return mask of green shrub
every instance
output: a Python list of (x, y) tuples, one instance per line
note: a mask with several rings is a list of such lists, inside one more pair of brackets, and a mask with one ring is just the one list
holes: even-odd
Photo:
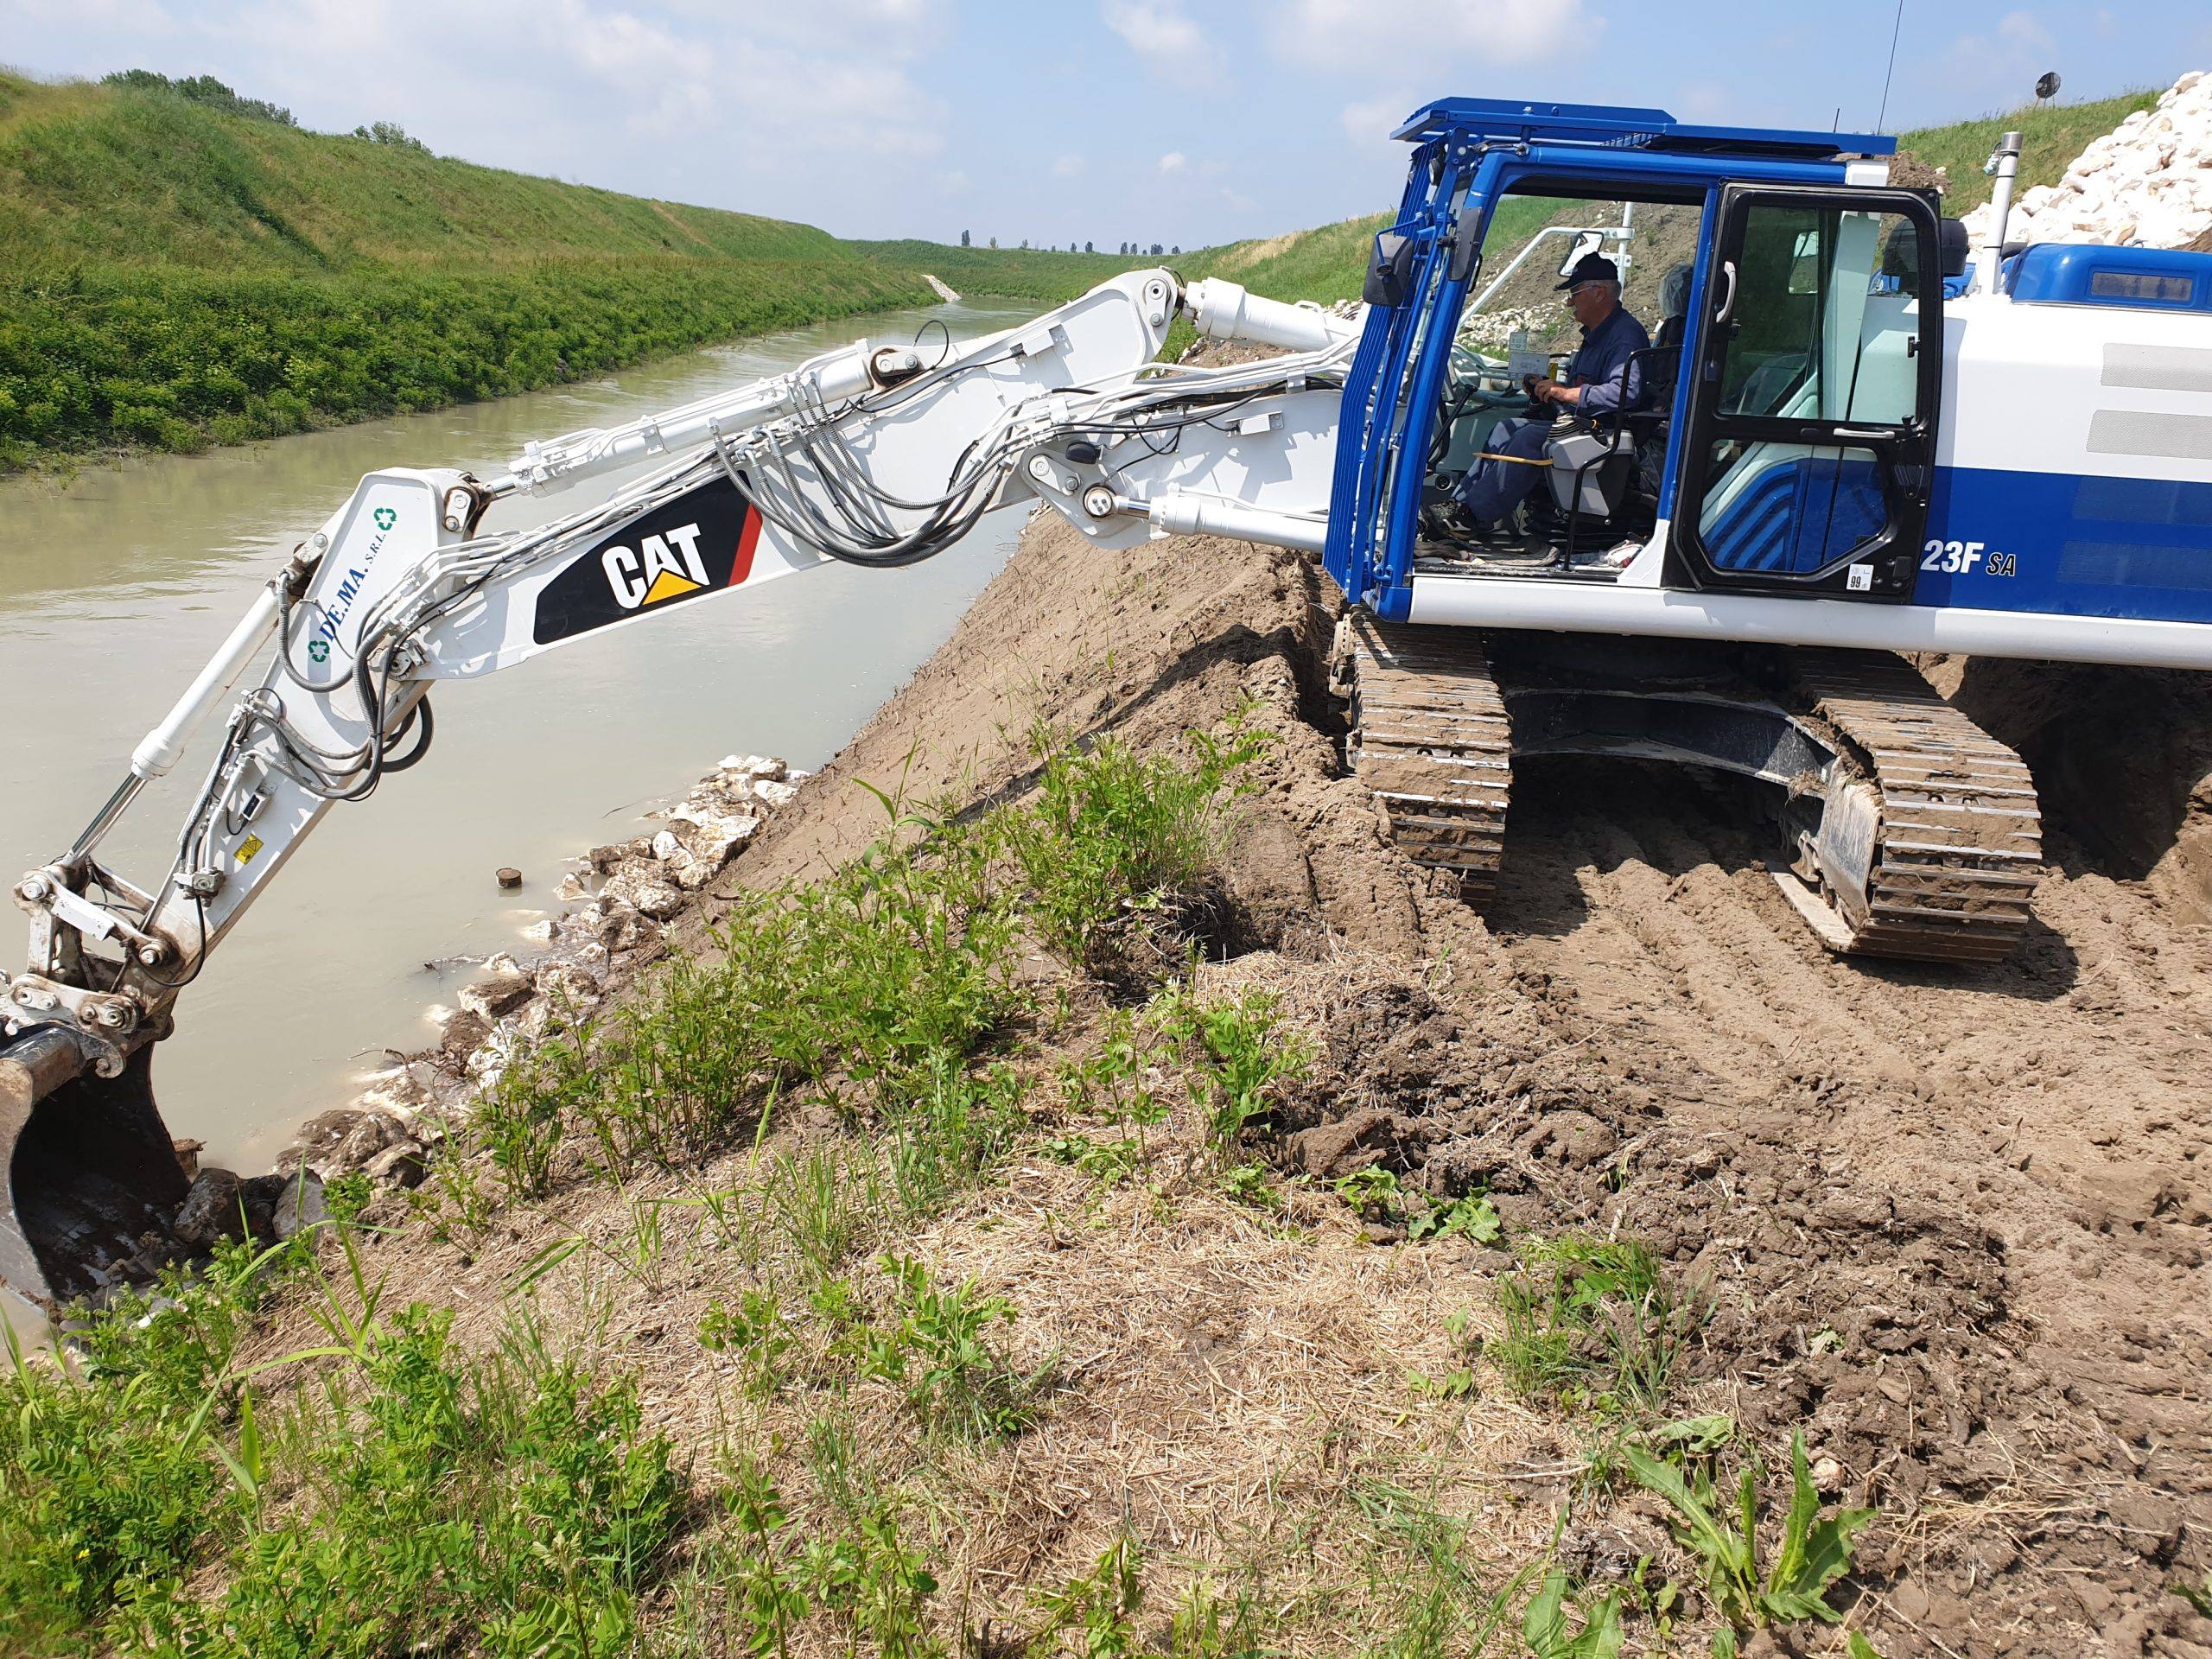
[(276, 1274), (304, 1258), (293, 1246), (262, 1252), (226, 1245), (196, 1281), (173, 1271), (149, 1290), (125, 1289), (72, 1327), (82, 1358), (72, 1370), (9, 1344), (13, 1364), (0, 1380), (0, 1651), (62, 1650), (98, 1627), (113, 1605), (188, 1570), (205, 1541), (238, 1523), (206, 1433), (239, 1398), (228, 1374), (236, 1351)]
[(1155, 999), (1154, 1015), (1164, 1033), (1180, 1046), (1207, 1152), (1217, 1166), (1232, 1161), (1244, 1130), (1275, 1108), (1283, 1085), (1301, 1076), (1312, 1059), (1311, 1049), (1300, 1038), (1279, 1027), (1273, 996), (1249, 990), (1229, 1001), (1202, 1004), (1180, 988), (1172, 988)]
[(599, 1387), (574, 1363), (555, 1363), (513, 1344), (505, 1357), (472, 1360), (452, 1352), (446, 1337), (451, 1317), (416, 1306), (363, 1338), (357, 1399), (341, 1402), (308, 1444), (300, 1503), (233, 1547), (225, 1589), (206, 1604), (190, 1601), (174, 1586), (143, 1595), (131, 1611), (137, 1640), (159, 1656), (361, 1656), (444, 1649), (467, 1640), (497, 1656), (626, 1652), (636, 1628), (635, 1597), (655, 1573), (678, 1519), (680, 1489), (665, 1440), (644, 1435), (632, 1386)]
[(894, 1136), (889, 1173), (914, 1203), (981, 1167), (1007, 1138), (1013, 1086), (1004, 1077), (969, 1077), (965, 1063), (1013, 1007), (1014, 898), (994, 876), (994, 836), (982, 830), (938, 824), (927, 843), (880, 845), (830, 880), (752, 895), (740, 902), (713, 936), (714, 958), (681, 957), (609, 1017), (569, 1038), (548, 1041), (510, 1066), (487, 1096), (470, 1130), (473, 1144), (489, 1150), (517, 1196), (543, 1194), (556, 1179), (555, 1154), (566, 1135), (583, 1131), (606, 1173), (619, 1177), (641, 1166), (678, 1167), (728, 1138), (791, 1090), (834, 1077), (873, 1102)]
[[(1194, 732), (1195, 763), (1186, 766), (1170, 754), (1141, 753), (1114, 736), (1103, 739), (1089, 751), (1052, 753), (1044, 768), (1036, 804), (1007, 817), (1008, 840), (1033, 894), (1032, 912), (1045, 941), (1073, 965), (1096, 968), (1110, 930), (1126, 917), (1193, 887), (1214, 855), (1222, 823), (1218, 797), (1263, 750), (1260, 736), (1234, 729), (1225, 741)], [(1040, 734), (1038, 747), (1049, 748), (1049, 739)]]
[(880, 1263), (894, 1282), (894, 1304), (889, 1322), (859, 1332), (862, 1373), (898, 1386), (915, 1419), (933, 1431), (966, 1439), (999, 1439), (1019, 1432), (1034, 1421), (1042, 1376), (1018, 1374), (988, 1335), (990, 1325), (1013, 1319), (1014, 1305), (1002, 1296), (981, 1294), (974, 1283), (949, 1287), (938, 1286), (919, 1261), (890, 1255)]

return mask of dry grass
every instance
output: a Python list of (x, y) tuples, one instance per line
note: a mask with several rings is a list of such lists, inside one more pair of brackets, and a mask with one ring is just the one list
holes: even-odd
[[(932, 1433), (890, 1385), (843, 1370), (804, 1305), (805, 1271), (773, 1233), (758, 1191), (772, 1161), (798, 1147), (864, 1145), (824, 1120), (791, 1126), (689, 1175), (572, 1187), (537, 1207), (507, 1206), (467, 1249), (410, 1227), (368, 1252), (389, 1307), (418, 1299), (454, 1306), (456, 1343), (486, 1351), (522, 1316), (594, 1368), (637, 1373), (647, 1427), (689, 1450), (697, 1485), (711, 1492), (734, 1458), (757, 1459), (807, 1530), (834, 1528), (849, 1501), (808, 1453), (810, 1425), (830, 1420), (849, 1432), (853, 1455), (838, 1478), (891, 1500), (941, 1586), (933, 1616), (963, 1629), (1033, 1630), (1033, 1596), (1082, 1575), (1124, 1533), (1145, 1550), (1146, 1618), (1163, 1622), (1195, 1585), (1238, 1586), (1266, 1600), (1271, 1637), (1342, 1651), (1389, 1627), (1406, 1593), (1405, 1541), (1382, 1516), (1408, 1501), (1469, 1528), (1459, 1565), (1493, 1592), (1548, 1548), (1554, 1516), (1507, 1472), (1554, 1455), (1554, 1426), (1484, 1379), (1473, 1395), (1450, 1401), (1416, 1392), (1408, 1374), (1449, 1372), (1460, 1350), (1446, 1321), (1495, 1334), (1487, 1255), (1456, 1241), (1378, 1249), (1335, 1194), (1292, 1185), (1271, 1210), (1226, 1197), (1206, 1166), (1196, 1109), (1177, 1090), (1148, 1174), (1108, 1185), (1038, 1150), (1048, 1130), (1069, 1128), (1050, 1066), (1032, 1057), (1034, 1135), (996, 1178), (913, 1230), (880, 1216), (842, 1268), (863, 1302), (880, 1306), (887, 1287), (877, 1256), (892, 1249), (923, 1261), (934, 1280), (1005, 1296), (1016, 1310), (1001, 1338), (1014, 1369), (1050, 1376), (1035, 1427), (1001, 1440), (968, 1441)], [(1359, 975), (1358, 958), (1294, 963), (1264, 953), (1199, 971), (1194, 989), (1205, 1000), (1262, 988), (1280, 1000), (1283, 1020), (1319, 1040), (1325, 1011)], [(746, 1353), (710, 1351), (698, 1338), (709, 1312), (764, 1287), (779, 1294), (801, 1334), (785, 1381), (762, 1396)], [(1100, 1017), (1078, 999), (1071, 1024), (1051, 1038), (1054, 1062), (1096, 1041)], [(795, 1633), (796, 1654), (842, 1647), (828, 1629)], [(273, 1355), (302, 1341), (281, 1319), (264, 1344)], [(737, 1194), (727, 1229), (701, 1195)]]

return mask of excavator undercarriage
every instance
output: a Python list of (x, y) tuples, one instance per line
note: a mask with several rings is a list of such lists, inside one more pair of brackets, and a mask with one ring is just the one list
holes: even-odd
[(1940, 697), (1906, 663), (1888, 653), (1623, 640), (1564, 646), (1550, 637), (1386, 624), (1355, 611), (1339, 628), (1335, 683), (1351, 701), (1346, 760), (1385, 809), (1395, 841), (1414, 863), (1447, 874), (1478, 906), (1491, 899), (1503, 855), (1513, 759), (1525, 755), (1583, 754), (1663, 761), (1729, 772), (1765, 783), (1783, 835), (1772, 870), (1780, 888), (1826, 945), (1842, 953), (1968, 963), (2005, 957), (2026, 933), (2042, 854), (2037, 797), (2024, 762)]

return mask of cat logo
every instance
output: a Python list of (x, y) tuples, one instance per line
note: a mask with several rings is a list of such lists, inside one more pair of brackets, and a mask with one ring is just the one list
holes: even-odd
[(709, 582), (699, 550), (700, 526), (695, 522), (642, 537), (635, 549), (617, 543), (603, 549), (600, 559), (616, 602), (628, 612), (705, 588)]
[(760, 518), (732, 480), (716, 479), (626, 523), (578, 554), (539, 592), (532, 626), (534, 641), (542, 645), (639, 617), (647, 612), (742, 586), (750, 577), (763, 525)]

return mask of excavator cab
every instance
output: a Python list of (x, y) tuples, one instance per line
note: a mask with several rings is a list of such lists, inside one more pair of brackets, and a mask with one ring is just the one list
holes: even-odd
[[(1377, 237), (1364, 360), (1373, 378), (1348, 388), (1329, 551), (1332, 575), (1386, 620), (1412, 617), (1421, 588), (1478, 612), (1480, 598), (1457, 584), (1530, 577), (1882, 602), (1909, 601), (1918, 567), (1939, 424), (1946, 244), (1928, 198), (1885, 186), (1891, 138), (1685, 126), (1662, 111), (1459, 99), (1428, 105), (1399, 130), (1415, 153), (1397, 222)], [(1553, 290), (1554, 257), (1587, 251), (1603, 252), (1621, 271), (1623, 308), (1645, 323), (1651, 342), (1619, 371), (1630, 406), (1592, 419), (1562, 418), (1539, 457), (1507, 457), (1494, 441), (1506, 425), (1559, 412), (1529, 402), (1522, 377), (1554, 371), (1578, 343)], [(1530, 519), (1478, 527), (1457, 511), (1471, 468), (1510, 465), (1545, 473)]]

